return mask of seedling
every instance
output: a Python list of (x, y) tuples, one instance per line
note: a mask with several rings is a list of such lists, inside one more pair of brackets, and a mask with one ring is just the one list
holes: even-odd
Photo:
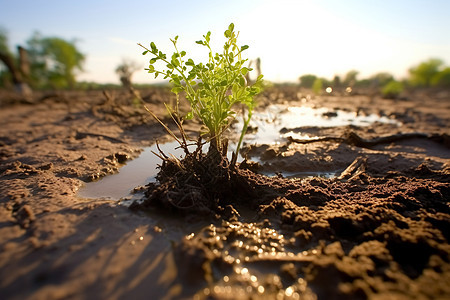
[[(234, 165), (255, 106), (255, 96), (262, 91), (263, 82), (261, 74), (252, 85), (246, 81), (245, 75), (253, 69), (243, 66), (247, 60), (242, 58), (242, 54), (249, 46), (238, 46), (237, 41), (239, 33), (234, 32), (234, 25), (232, 22), (224, 33), (226, 39), (222, 53), (213, 53), (210, 45), (211, 31), (204, 35), (202, 40), (196, 41), (199, 45), (209, 48), (208, 63), (196, 63), (190, 58), (186, 58), (186, 52), (179, 50), (177, 46), (178, 36), (171, 40), (175, 50), (170, 57), (158, 49), (152, 41), (149, 48), (139, 44), (144, 50), (143, 55), (149, 54), (153, 55), (149, 62), (148, 73), (153, 73), (156, 79), (160, 75), (173, 84), (172, 92), (178, 95), (183, 92), (190, 104), (190, 111), (181, 119), (176, 108), (166, 107), (182, 133), (182, 140), (177, 139), (183, 148), (187, 149), (185, 137), (181, 122), (185, 119), (199, 118), (205, 127), (202, 133), (210, 144), (209, 151), (226, 152), (226, 142), (223, 138), (223, 133), (230, 125), (232, 120), (236, 118), (239, 106), (243, 107), (247, 110), (243, 118), (244, 122), (236, 149), (233, 155), (232, 165)], [(168, 128), (161, 122), (164, 127)]]

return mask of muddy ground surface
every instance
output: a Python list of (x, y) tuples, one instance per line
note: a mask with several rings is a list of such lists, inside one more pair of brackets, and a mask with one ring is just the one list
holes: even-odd
[[(0, 292), (1, 299), (175, 299), (179, 298), (216, 299), (450, 299), (450, 204), (450, 92), (416, 93), (399, 100), (382, 99), (374, 96), (350, 95), (311, 97), (295, 87), (271, 87), (260, 96), (261, 110), (269, 104), (277, 103), (292, 106), (328, 107), (327, 117), (333, 118), (335, 109), (353, 112), (357, 115), (377, 114), (393, 121), (388, 123), (377, 122), (362, 126), (282, 128), (283, 132), (299, 133), (318, 139), (312, 142), (295, 137), (272, 144), (247, 144), (243, 151), (255, 164), (239, 171), (246, 185), (234, 187), (210, 210), (151, 209), (147, 212), (132, 210), (112, 199), (83, 199), (76, 194), (85, 183), (118, 172), (123, 163), (138, 156), (144, 147), (167, 138), (163, 130), (127, 92), (109, 91), (106, 96), (99, 91), (44, 93), (35, 96), (34, 101), (25, 101), (4, 91), (0, 96)], [(176, 101), (165, 89), (140, 90), (143, 100), (164, 120), (169, 121), (161, 103)], [(198, 123), (186, 123), (187, 132), (195, 135)], [(336, 174), (331, 178), (297, 176), (307, 174)], [(259, 174), (279, 174), (269, 178)], [(263, 130), (259, 124), (251, 130)]]

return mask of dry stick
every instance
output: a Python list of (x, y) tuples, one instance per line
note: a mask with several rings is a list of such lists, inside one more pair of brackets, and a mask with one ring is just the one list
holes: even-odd
[(336, 178), (339, 180), (352, 178), (356, 176), (365, 171), (367, 162), (367, 157), (358, 157)]
[(152, 115), (152, 117), (162, 125), (169, 134), (170, 135), (182, 146), (183, 144), (176, 136), (171, 129), (166, 126), (150, 109), (148, 109), (145, 102), (139, 94), (132, 88), (131, 87), (131, 92), (133, 93), (135, 97), (141, 101), (145, 110)]
[(344, 137), (326, 137), (314, 139), (303, 140), (299, 139), (295, 139), (291, 137), (288, 137), (288, 141), (291, 142), (305, 144), (317, 142), (332, 141), (345, 143), (356, 146), (365, 148), (369, 148), (379, 144), (383, 144), (390, 143), (401, 140), (417, 138), (429, 138), (433, 137), (424, 133), (403, 133), (380, 137), (372, 139), (362, 139), (359, 135), (352, 131)]
[(165, 104), (166, 108), (170, 115), (173, 121), (174, 121), (178, 128), (181, 134), (183, 144), (180, 144), (180, 146), (184, 151), (187, 154), (189, 154), (188, 146), (186, 136), (186, 134), (182, 125), (182, 122), (179, 117), (178, 113), (178, 109), (177, 107), (175, 115), (174, 113), (167, 104)]
[(76, 134), (76, 139), (82, 139), (88, 136), (95, 137), (100, 137), (115, 143), (121, 143), (125, 144), (126, 142), (122, 140), (116, 138), (101, 134), (90, 133), (86, 132), (79, 132), (79, 130)]

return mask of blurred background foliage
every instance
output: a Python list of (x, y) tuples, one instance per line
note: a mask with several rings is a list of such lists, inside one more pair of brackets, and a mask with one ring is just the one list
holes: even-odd
[[(0, 27), (0, 88), (20, 90), (25, 85), (35, 90), (42, 89), (88, 89), (119, 88), (119, 84), (101, 84), (94, 82), (78, 82), (75, 77), (83, 71), (83, 65), (87, 56), (79, 51), (76, 40), (67, 40), (57, 37), (50, 37), (44, 36), (38, 32), (33, 33), (24, 46), (18, 46), (15, 50), (8, 45), (8, 32)], [(382, 72), (375, 74), (368, 78), (358, 79), (359, 71), (351, 70), (342, 75), (335, 75), (333, 79), (322, 78), (312, 74), (304, 74), (299, 77), (299, 87), (310, 90), (315, 94), (329, 92), (349, 94), (357, 90), (380, 94), (384, 97), (391, 98), (399, 97), (405, 90), (426, 89), (450, 89), (450, 67), (445, 65), (443, 60), (436, 58), (431, 58), (411, 67), (406, 78), (398, 79), (388, 72)], [(130, 60), (125, 59), (115, 70), (123, 87), (128, 88), (132, 85), (136, 87), (147, 87), (151, 84), (138, 85), (131, 83), (132, 74), (142, 67)]]

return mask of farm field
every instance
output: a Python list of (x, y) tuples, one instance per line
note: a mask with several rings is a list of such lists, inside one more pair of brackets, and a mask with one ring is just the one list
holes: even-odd
[[(144, 197), (145, 183), (155, 180), (159, 158), (152, 154), (136, 165), (144, 168), (144, 176), (124, 190), (136, 188), (136, 194), (90, 195), (83, 192), (92, 181), (102, 183), (139, 159), (157, 140), (162, 144), (171, 141), (164, 130), (129, 93), (119, 90), (42, 93), (30, 102), (24, 102), (5, 92), (0, 97), (0, 291), (3, 299), (163, 299), (167, 298), (228, 299), (442, 299), (450, 297), (450, 205), (450, 94), (446, 91), (414, 92), (401, 99), (388, 99), (362, 94), (329, 94), (314, 96), (296, 86), (274, 85), (257, 96), (258, 105), (240, 154), (248, 159), (236, 169), (241, 181), (228, 186), (219, 181), (206, 189), (217, 197), (217, 202), (209, 206), (197, 206), (195, 190), (188, 190), (181, 201), (169, 206), (173, 194), (164, 191), (165, 184), (151, 183)], [(166, 123), (175, 129), (162, 103), (176, 101), (168, 89), (156, 88), (139, 90), (147, 106)], [(194, 139), (200, 126), (196, 121), (186, 121), (185, 132)], [(166, 198), (150, 207), (141, 202), (129, 205), (135, 198)], [(232, 126), (226, 134), (231, 142), (238, 134)], [(188, 104), (181, 100), (180, 111), (186, 111)]]

